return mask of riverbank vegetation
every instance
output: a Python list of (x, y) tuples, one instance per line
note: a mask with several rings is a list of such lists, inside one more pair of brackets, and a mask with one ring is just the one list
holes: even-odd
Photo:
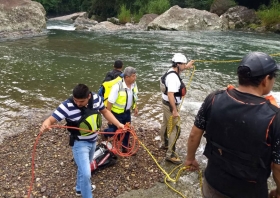
[[(68, 14), (80, 11), (85, 11), (89, 14), (89, 18), (92, 18), (98, 21), (103, 21), (110, 17), (118, 17), (121, 23), (132, 22), (138, 22), (141, 17), (145, 14), (153, 13), (156, 14), (161, 14), (167, 10), (172, 6), (177, 5), (183, 8), (194, 8), (209, 11), (212, 4), (214, 0), (35, 0), (42, 4), (47, 12), (47, 16), (56, 16)], [(232, 0), (238, 5), (247, 6), (245, 7), (256, 9), (258, 14), (262, 21), (264, 26), (270, 26), (278, 22), (279, 22), (280, 10), (280, 5), (279, 0)]]
[(276, 24), (280, 23), (280, 2), (276, 0), (273, 0), (269, 6), (262, 5), (258, 11), (257, 12), (258, 17), (261, 19), (262, 23), (262, 25), (269, 28)]

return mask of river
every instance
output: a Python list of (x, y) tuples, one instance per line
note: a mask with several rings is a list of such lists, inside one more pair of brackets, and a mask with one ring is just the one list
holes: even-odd
[[(127, 31), (105, 32), (81, 32), (73, 31), (73, 25), (59, 22), (48, 23), (48, 33), (44, 36), (13, 40), (0, 42), (0, 80), (1, 84), (0, 91), (0, 124), (1, 142), (4, 135), (18, 132), (9, 130), (23, 115), (30, 120), (39, 113), (48, 114), (62, 101), (70, 95), (73, 87), (78, 83), (86, 83), (93, 91), (97, 91), (107, 71), (111, 70), (116, 59), (122, 59), (125, 66), (131, 66), (137, 69), (137, 80), (140, 91), (139, 98), (140, 115), (137, 120), (148, 121), (158, 126), (161, 119), (161, 94), (159, 90), (159, 78), (171, 65), (171, 58), (174, 53), (180, 52), (186, 55), (188, 59), (214, 61), (228, 60), (233, 62), (224, 63), (214, 62), (196, 62), (196, 69), (181, 110), (181, 116), (185, 117), (189, 114), (194, 115), (207, 94), (214, 90), (224, 87), (228, 84), (237, 85), (236, 70), (238, 63), (233, 61), (239, 60), (247, 53), (251, 51), (261, 51), (270, 54), (280, 53), (280, 35), (269, 33), (258, 33), (230, 31), (193, 31), (189, 32), (167, 31)], [(277, 80), (273, 90), (276, 96), (280, 95), (280, 81)], [(182, 74), (184, 81), (189, 83), (189, 76)], [(280, 56), (275, 56), (275, 60), (280, 62)]]
[[(188, 32), (168, 31), (127, 31), (105, 32), (83, 32), (73, 31), (73, 25), (59, 23), (48, 23), (48, 33), (44, 36), (13, 40), (0, 41), (0, 113), (0, 143), (6, 135), (11, 135), (25, 130), (23, 122), (32, 122), (36, 117), (47, 117), (59, 103), (71, 95), (72, 88), (78, 83), (86, 83), (92, 91), (97, 91), (107, 71), (111, 70), (116, 59), (120, 59), (124, 62), (124, 66), (131, 66), (137, 68), (137, 83), (140, 91), (139, 96), (139, 103), (140, 115), (132, 120), (143, 124), (160, 127), (161, 115), (161, 94), (159, 90), (159, 78), (171, 65), (171, 58), (174, 53), (180, 52), (186, 55), (189, 60), (206, 60), (195, 64), (195, 72), (181, 109), (182, 136), (183, 140), (178, 142), (179, 152), (185, 155), (185, 141), (194, 117), (203, 100), (211, 91), (225, 87), (229, 84), (237, 85), (236, 70), (239, 62), (235, 62), (251, 51), (261, 51), (270, 54), (280, 53), (280, 35), (269, 33), (260, 33), (229, 31), (192, 31)], [(280, 102), (280, 81), (276, 80), (273, 93)], [(184, 81), (188, 82), (189, 76), (182, 74)], [(204, 61), (220, 61), (225, 60), (231, 61), (226, 63)], [(274, 56), (275, 60), (280, 62), (280, 56)], [(206, 160), (201, 160), (204, 165)], [(203, 152), (201, 148), (199, 153)]]

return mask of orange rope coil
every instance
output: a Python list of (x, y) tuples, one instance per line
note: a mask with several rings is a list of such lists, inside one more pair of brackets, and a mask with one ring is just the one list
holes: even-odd
[[(113, 153), (118, 155), (122, 157), (128, 157), (133, 155), (138, 151), (139, 147), (139, 141), (133, 126), (130, 125), (130, 123), (126, 123), (123, 129), (119, 129), (115, 132), (102, 132), (98, 131), (94, 133), (103, 134), (113, 134), (113, 137), (108, 141), (112, 141), (113, 148), (111, 150)], [(36, 138), (33, 148), (31, 166), (31, 178), (28, 195), (27, 197), (30, 198), (34, 181), (35, 175), (35, 165), (36, 147), (43, 132), (40, 132)], [(69, 128), (78, 130), (82, 130), (88, 132), (94, 132), (94, 131), (82, 129), (82, 128), (68, 126), (60, 125), (52, 125), (48, 128), (63, 128), (67, 129)], [(130, 139), (132, 139), (132, 141), (128, 148), (122, 145), (122, 142), (124, 138), (126, 132), (130, 132)], [(122, 152), (122, 148), (126, 148), (127, 152), (125, 153)]]

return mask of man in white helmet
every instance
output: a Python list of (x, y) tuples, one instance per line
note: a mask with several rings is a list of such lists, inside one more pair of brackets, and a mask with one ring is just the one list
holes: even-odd
[(182, 80), (179, 75), (182, 71), (186, 69), (193, 68), (194, 61), (192, 60), (187, 64), (187, 59), (184, 55), (180, 53), (175, 53), (172, 59), (172, 66), (165, 74), (162, 79), (164, 82), (166, 89), (162, 94), (163, 110), (163, 119), (161, 129), (161, 149), (167, 149), (166, 156), (166, 160), (175, 164), (180, 164), (183, 162), (175, 155), (175, 148), (176, 142), (180, 134), (180, 130), (179, 125), (173, 126), (173, 128), (169, 135), (167, 129), (168, 121), (172, 115), (173, 123), (176, 123), (179, 117), (178, 108), (183, 96), (186, 94), (186, 88)]

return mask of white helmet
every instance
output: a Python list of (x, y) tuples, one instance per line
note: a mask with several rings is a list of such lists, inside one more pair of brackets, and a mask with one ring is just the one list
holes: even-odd
[(187, 63), (187, 59), (186, 56), (181, 53), (175, 53), (172, 59), (172, 62), (177, 63)]

